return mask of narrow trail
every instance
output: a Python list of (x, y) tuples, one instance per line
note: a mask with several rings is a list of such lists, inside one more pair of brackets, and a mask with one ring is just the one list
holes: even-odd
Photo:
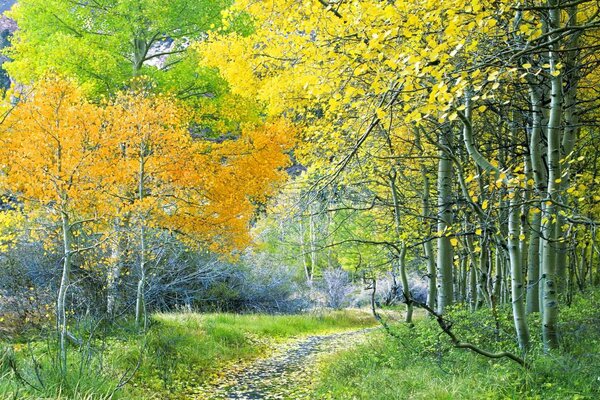
[(224, 371), (220, 378), (209, 384), (196, 388), (191, 398), (199, 400), (223, 400), (234, 399), (238, 400), (279, 399), (307, 399), (317, 371), (316, 367), (320, 358), (354, 346), (364, 341), (367, 333), (373, 329), (344, 332), (324, 335), (316, 335), (281, 343), (268, 357), (255, 360), (241, 366), (232, 366), (231, 370)]

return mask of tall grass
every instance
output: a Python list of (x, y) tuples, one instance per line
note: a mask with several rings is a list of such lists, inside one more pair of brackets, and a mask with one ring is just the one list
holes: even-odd
[[(369, 343), (334, 356), (321, 366), (319, 383), (313, 395), (315, 399), (397, 400), (412, 399), (550, 399), (563, 400), (600, 399), (600, 303), (600, 290), (580, 295), (571, 306), (562, 308), (562, 337), (561, 350), (550, 354), (543, 354), (539, 336), (534, 336), (533, 350), (526, 355), (531, 367), (526, 370), (513, 362), (505, 360), (491, 360), (463, 349), (454, 349), (440, 333), (435, 321), (424, 319), (417, 321), (414, 328), (395, 326), (396, 338), (377, 333)], [(488, 309), (473, 313), (457, 308), (446, 317), (454, 320), (456, 333), (463, 339), (494, 351), (505, 349), (518, 352), (513, 331), (510, 308), (499, 310), (500, 326), (499, 332)], [(540, 330), (539, 316), (531, 315), (529, 321), (533, 333)]]
[(374, 325), (373, 318), (362, 310), (300, 315), (256, 315), (176, 313), (152, 315), (149, 332), (142, 334), (129, 322), (114, 325), (83, 323), (71, 329), (75, 335), (85, 339), (80, 345), (70, 344), (68, 374), (63, 378), (56, 362), (56, 336), (50, 331), (20, 342), (0, 343), (0, 399), (86, 399), (102, 400), (109, 399), (165, 399), (176, 396), (190, 387), (211, 377), (225, 364), (259, 356), (277, 342), (293, 336), (361, 328)]
[[(322, 333), (373, 326), (376, 321), (365, 311), (343, 311), (318, 314), (291, 315), (235, 314), (158, 314), (153, 317), (153, 325), (148, 340), (143, 362), (129, 391), (139, 396), (158, 391), (165, 391), (176, 393), (205, 380), (217, 373), (222, 365), (226, 363), (257, 357), (264, 353), (277, 342), (293, 336)], [(121, 354), (120, 359), (115, 361), (120, 364), (122, 369), (131, 364), (140, 354), (134, 351), (128, 354), (121, 350), (115, 353)]]

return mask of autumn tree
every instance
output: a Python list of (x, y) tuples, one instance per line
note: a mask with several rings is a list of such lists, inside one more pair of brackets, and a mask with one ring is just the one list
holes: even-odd
[[(137, 285), (136, 322), (145, 326), (145, 308), (144, 294), (146, 277), (154, 255), (148, 244), (152, 232), (169, 231), (179, 235), (195, 247), (204, 247), (221, 254), (242, 249), (248, 242), (248, 231), (257, 205), (266, 201), (284, 175), (280, 169), (288, 163), (286, 152), (293, 142), (293, 127), (282, 120), (245, 127), (238, 137), (220, 142), (193, 137), (188, 128), (190, 116), (185, 107), (169, 96), (153, 94), (140, 88), (120, 95), (106, 107), (105, 129), (110, 133), (110, 140), (100, 153), (101, 163), (112, 174), (103, 190), (111, 197), (119, 219), (126, 218), (137, 226), (136, 236), (139, 280)], [(134, 86), (143, 86), (141, 78)]]
[(66, 343), (68, 332), (66, 297), (69, 286), (73, 257), (96, 245), (81, 246), (76, 237), (79, 231), (89, 224), (99, 223), (103, 215), (101, 186), (106, 172), (97, 168), (95, 154), (106, 138), (102, 127), (103, 115), (102, 109), (88, 102), (72, 82), (53, 78), (46, 78), (36, 85), (31, 93), (21, 100), (19, 105), (11, 111), (1, 128), (0, 158), (3, 170), (2, 182), (4, 189), (16, 194), (26, 207), (42, 208), (49, 218), (56, 221), (59, 227), (63, 249), (62, 272), (57, 299), (57, 325), (59, 334), (61, 371), (67, 373), (67, 356)]
[[(583, 220), (581, 210), (570, 206), (575, 189), (571, 181), (575, 155), (584, 150), (577, 138), (594, 128), (579, 124), (585, 112), (576, 99), (597, 102), (597, 96), (581, 89), (582, 82), (595, 83), (596, 56), (592, 42), (599, 25), (595, 3), (528, 2), (518, 6), (504, 2), (437, 3), (433, 2), (297, 2), (292, 6), (276, 1), (238, 1), (227, 16), (246, 12), (254, 17), (255, 33), (247, 37), (226, 31), (199, 46), (204, 62), (216, 66), (236, 91), (266, 101), (269, 113), (293, 115), (304, 122), (303, 137), (305, 145), (297, 151), (304, 163), (313, 165), (327, 185), (366, 170), (383, 160), (400, 163), (399, 171), (422, 169), (422, 186), (431, 191), (424, 199), (437, 198), (437, 230), (422, 242), (437, 241), (436, 249), (423, 250), (428, 253), (437, 252), (437, 312), (463, 297), (468, 285), (474, 308), (481, 302), (494, 309), (510, 301), (518, 344), (524, 351), (530, 344), (525, 312), (525, 294), (533, 310), (534, 289), (541, 282), (544, 346), (549, 349), (558, 347), (558, 305), (565, 286), (569, 235)], [(430, 158), (408, 157), (401, 151), (386, 155), (380, 143), (381, 131), (395, 139), (399, 149), (428, 147), (424, 154), (437, 154), (437, 185), (429, 185), (427, 174), (434, 169)], [(433, 214), (425, 203), (420, 218), (425, 220)], [(528, 264), (528, 291), (522, 276), (524, 264)], [(366, 159), (363, 150), (370, 147), (376, 157)]]

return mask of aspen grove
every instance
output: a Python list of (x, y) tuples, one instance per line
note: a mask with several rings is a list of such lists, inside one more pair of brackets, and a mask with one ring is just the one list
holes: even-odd
[(8, 77), (0, 93), (0, 398), (167, 399), (283, 398), (288, 399), (525, 398), (600, 399), (600, 152), (600, 6), (597, 0), (458, 0), (453, 2), (424, 0), (13, 0), (2, 2), (0, 72)]

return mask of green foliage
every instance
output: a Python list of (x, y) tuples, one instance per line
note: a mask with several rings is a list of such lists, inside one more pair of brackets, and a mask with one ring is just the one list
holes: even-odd
[[(570, 307), (563, 310), (565, 322), (562, 327), (564, 333), (561, 352), (542, 354), (540, 338), (535, 338), (534, 349), (527, 355), (532, 367), (528, 371), (507, 360), (491, 360), (462, 349), (453, 348), (434, 320), (426, 319), (419, 321), (413, 329), (403, 325), (393, 327), (399, 339), (378, 333), (371, 343), (335, 356), (324, 365), (320, 383), (314, 394), (314, 398), (345, 399), (524, 399), (595, 399), (600, 396), (600, 381), (597, 376), (600, 369), (600, 292), (596, 291), (579, 295)], [(509, 310), (498, 310), (498, 325), (490, 310), (481, 310), (472, 314), (462, 309), (453, 309), (448, 316), (455, 323), (453, 330), (462, 341), (468, 341), (485, 349), (518, 351), (513, 336)], [(533, 316), (530, 321), (533, 327), (539, 328), (539, 316)]]
[[(88, 87), (92, 93), (113, 93), (119, 89), (135, 75), (146, 75), (156, 78), (167, 90), (177, 88), (176, 92), (202, 91), (206, 89), (205, 73), (198, 69), (197, 62), (186, 49), (190, 41), (200, 38), (212, 27), (220, 26), (221, 10), (230, 4), (230, 0), (178, 0), (166, 2), (159, 0), (108, 0), (75, 3), (65, 0), (23, 0), (9, 13), (19, 25), (19, 29), (13, 40), (13, 47), (9, 52), (12, 61), (6, 65), (10, 75), (19, 82), (26, 83), (39, 78), (50, 71), (63, 73), (77, 78)], [(159, 53), (165, 53), (164, 57), (159, 57)], [(161, 65), (155, 66), (159, 58)]]

